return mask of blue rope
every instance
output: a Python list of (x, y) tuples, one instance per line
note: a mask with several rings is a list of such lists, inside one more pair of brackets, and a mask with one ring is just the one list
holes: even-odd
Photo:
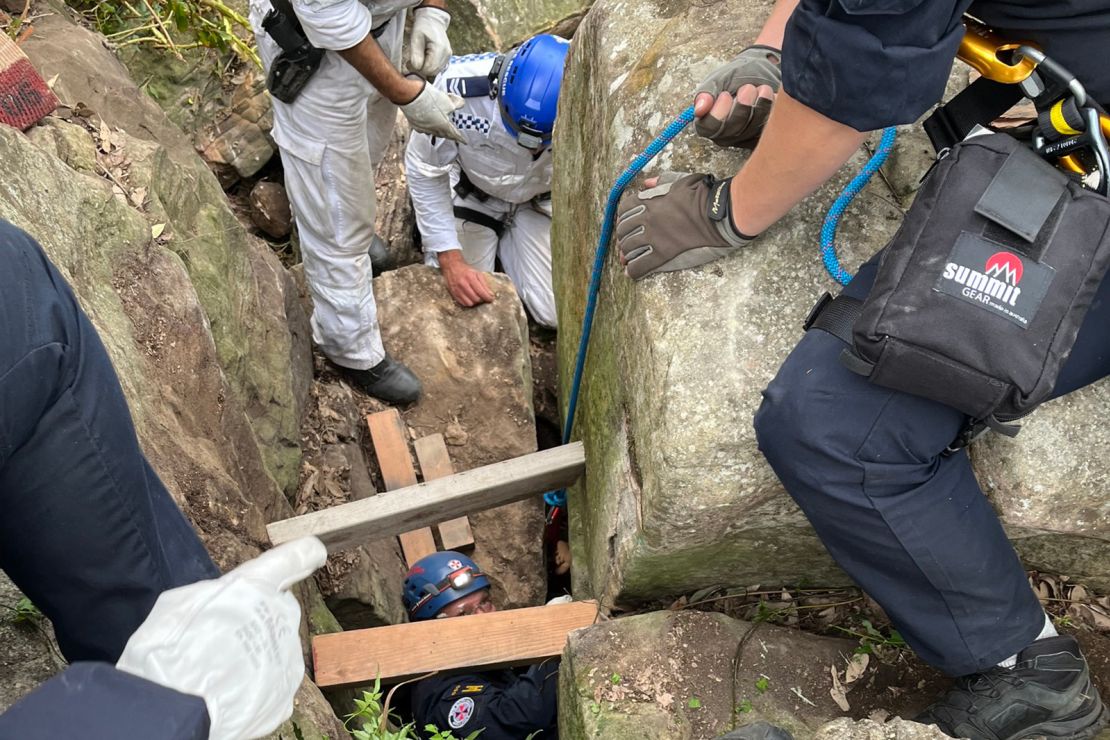
[[(574, 371), (562, 439), (564, 445), (570, 443), (602, 275), (620, 199), (625, 189), (642, 169), (694, 119), (694, 106), (689, 106), (679, 114), (619, 176), (609, 193), (594, 258)], [(858, 194), (887, 158), (894, 144), (895, 128), (884, 129), (878, 149), (862, 171), (853, 179), (833, 204), (822, 228), (821, 237), (822, 258), (827, 270), (840, 284), (846, 284), (852, 277), (840, 265), (835, 252), (835, 234), (839, 220), (853, 198)], [(565, 489), (544, 493), (545, 502), (550, 506), (564, 506), (566, 502)]]
[(825, 219), (820, 236), (820, 243), (822, 260), (826, 269), (833, 279), (842, 285), (847, 285), (853, 276), (841, 266), (836, 251), (835, 238), (840, 219), (851, 202), (883, 164), (893, 147), (896, 135), (896, 128), (890, 127), (884, 130), (878, 148), (866, 165), (852, 180), (833, 203)]
[[(582, 328), (576, 359), (562, 439), (564, 445), (570, 442), (596, 305), (605, 261), (621, 195), (628, 185), (644, 167), (694, 119), (694, 109), (692, 105), (681, 112), (650, 144), (641, 154), (637, 155), (617, 179), (609, 193), (594, 258)], [(565, 489), (544, 493), (544, 500), (551, 506), (564, 506), (566, 499)]]

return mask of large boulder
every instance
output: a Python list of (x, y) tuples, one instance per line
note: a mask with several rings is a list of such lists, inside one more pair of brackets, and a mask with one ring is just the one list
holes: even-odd
[[(606, 267), (575, 430), (585, 444), (589, 464), (585, 481), (571, 492), (570, 511), (577, 594), (627, 603), (716, 584), (785, 583), (840, 584), (846, 581), (758, 452), (751, 421), (764, 388), (801, 335), (801, 321), (820, 292), (837, 288), (823, 270), (817, 247), (822, 220), (835, 196), (868, 157), (861, 150), (840, 173), (746, 251), (706, 266), (631, 283), (611, 256)], [(766, 10), (762, 5), (598, 0), (576, 33), (560, 105), (561, 121), (590, 121), (590, 125), (557, 125), (553, 238), (559, 321), (560, 382), (565, 400), (580, 332), (589, 273), (606, 197), (616, 177), (687, 103), (698, 81), (757, 35)], [(1104, 494), (1110, 460), (1090, 454), (1106, 436), (1097, 423), (1108, 389), (1097, 387), (1042, 409), (1015, 441), (992, 440), (973, 454), (981, 476), (1029, 564), (1105, 584), (1110, 575), (1110, 499)], [(854, 266), (882, 246), (897, 228), (914, 186), (929, 160), (927, 145), (919, 133), (901, 137), (890, 163), (855, 201), (841, 225), (841, 260)], [(744, 152), (719, 150), (688, 132), (678, 136), (651, 168), (731, 174), (743, 161)]]
[[(37, 26), (32, 56), (44, 74), (57, 76), (69, 121), (53, 119), (28, 135), (0, 126), (0, 161), (4, 161), (4, 187), (0, 192), (0, 215), (36, 237), (67, 280), (101, 336), (119, 376), (145, 454), (222, 569), (228, 570), (267, 547), (266, 523), (293, 515), (283, 489), (295, 489), (300, 462), (299, 427), (311, 374), (306, 321), (291, 279), (272, 253), (238, 224), (217, 182), (171, 122), (134, 85), (97, 36), (52, 15)], [(339, 729), (320, 693), (306, 683), (299, 697), (296, 735), (336, 737)], [(296, 589), (306, 607), (302, 635), (336, 628), (311, 581)]]
[[(177, 127), (132, 81), (126, 68), (106, 49), (102, 36), (75, 25), (58, 13), (36, 20), (36, 30), (25, 49), (38, 70), (49, 79), (56, 76), (55, 91), (71, 109), (88, 111), (85, 119), (95, 130), (122, 130), (131, 138), (157, 145), (102, 163), (110, 170), (123, 168), (140, 203), (149, 197), (146, 209), (150, 221), (165, 224), (166, 244), (180, 256), (208, 316), (221, 367), (230, 378), (232, 390), (246, 408), (252, 427), (261, 441), (268, 471), (288, 493), (295, 487), (299, 465), (299, 415), (307, 388), (307, 378), (295, 378), (286, 372), (292, 356), (297, 367), (307, 367), (308, 343), (292, 341), (283, 297), (292, 284), (277, 260), (261, 242), (250, 237), (227, 205), (220, 186)], [(115, 148), (100, 141), (102, 152), (111, 155)], [(298, 304), (293, 300), (288, 307), (295, 312)]]
[(885, 665), (874, 657), (855, 656), (856, 642), (822, 637), (787, 628), (739, 621), (714, 612), (661, 611), (620, 619), (572, 632), (564, 651), (560, 670), (559, 735), (566, 740), (636, 737), (646, 740), (689, 740), (715, 737), (739, 726), (764, 721), (791, 731), (797, 740), (842, 737), (822, 730), (824, 724), (841, 717), (864, 718), (878, 712), (911, 716), (928, 704), (941, 680), (938, 674), (902, 659)]
[[(386, 351), (409, 366), (423, 382), (424, 394), (420, 402), (402, 413), (413, 438), (443, 432), (456, 473), (536, 451), (536, 429), (532, 403), (532, 384), (527, 321), (520, 300), (507, 276), (493, 274), (490, 281), (497, 300), (475, 308), (462, 308), (453, 301), (438, 270), (418, 264), (382, 274), (373, 282)], [(542, 554), (543, 512), (541, 497), (469, 515), (476, 542), (472, 556), (491, 578), (495, 600), (504, 608), (536, 605), (544, 600), (546, 584)]]

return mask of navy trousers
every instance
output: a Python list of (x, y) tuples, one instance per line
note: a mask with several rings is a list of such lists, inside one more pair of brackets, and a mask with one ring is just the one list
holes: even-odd
[(106, 351), (66, 282), (29, 235), (0, 220), (0, 566), (53, 622), (61, 649), (69, 661), (101, 661), (115, 664), (133, 630), (144, 620), (162, 590), (220, 575), (197, 536), (141, 453), (122, 391)]
[[(1032, 642), (1044, 626), (1044, 613), (990, 503), (979, 488), (965, 451), (947, 457), (942, 454), (966, 421), (962, 413), (934, 401), (878, 387), (843, 367), (837, 359), (846, 344), (820, 329), (807, 331), (767, 389), (754, 421), (760, 448), (839, 565), (884, 608), (898, 629), (922, 658), (951, 676), (979, 672), (1011, 656)], [(1108, 278), (1101, 286), (1055, 389), (1057, 397), (1110, 375), (1110, 282)], [(871, 289), (879, 262), (876, 254), (843, 291), (862, 300)]]

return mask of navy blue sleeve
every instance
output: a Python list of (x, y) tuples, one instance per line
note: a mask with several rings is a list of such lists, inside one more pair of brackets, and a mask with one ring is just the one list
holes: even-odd
[(912, 123), (941, 99), (963, 34), (961, 16), (971, 0), (801, 0), (786, 26), (782, 57), (783, 89), (800, 102), (830, 118), (863, 132), (892, 125)]
[(207, 740), (209, 733), (209, 718), (203, 698), (181, 693), (116, 669), (108, 663), (75, 663), (62, 673), (54, 677), (16, 703), (0, 716), (0, 738), (18, 738), (22, 740), (54, 740), (77, 735), (85, 740), (117, 740), (121, 738), (146, 738), (152, 740)]

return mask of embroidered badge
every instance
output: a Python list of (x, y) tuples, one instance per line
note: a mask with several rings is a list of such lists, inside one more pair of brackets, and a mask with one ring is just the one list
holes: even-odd
[(455, 559), (451, 559), (447, 564), (449, 568), (453, 570), (457, 570), (462, 569), (463, 566), (460, 560)]
[(456, 701), (451, 707), (449, 711), (448, 721), (451, 729), (459, 729), (466, 725), (472, 716), (474, 711), (474, 700), (467, 696)]

